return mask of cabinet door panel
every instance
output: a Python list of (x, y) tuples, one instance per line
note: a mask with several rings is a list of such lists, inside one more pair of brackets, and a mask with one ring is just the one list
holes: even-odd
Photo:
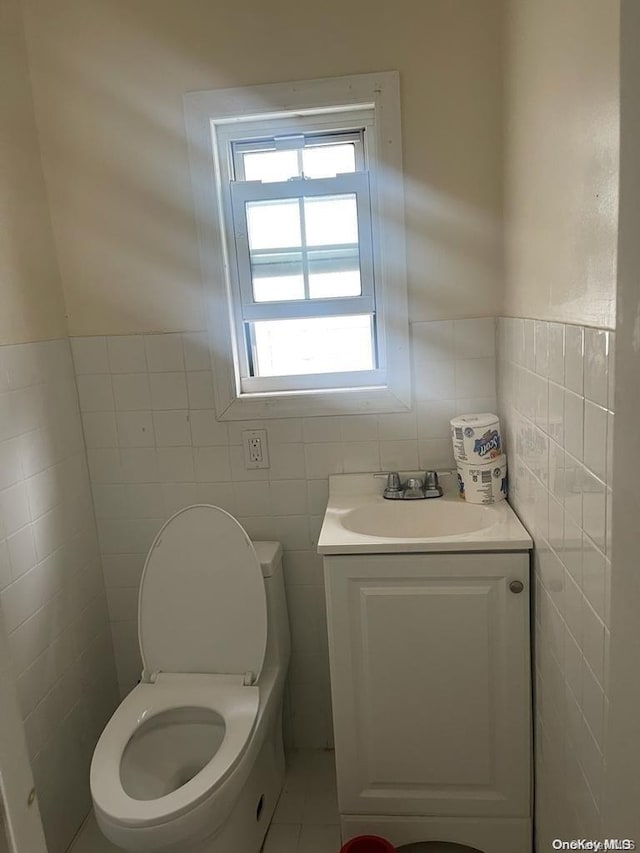
[(518, 578), (528, 587), (528, 555), (490, 555), (384, 555), (326, 559), (334, 717), (341, 811), (346, 813), (411, 814), (523, 815), (529, 812), (529, 704), (528, 595), (510, 593), (507, 582)]

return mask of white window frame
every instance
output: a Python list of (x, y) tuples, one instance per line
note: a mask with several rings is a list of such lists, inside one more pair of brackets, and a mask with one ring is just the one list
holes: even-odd
[[(203, 282), (207, 299), (217, 415), (220, 420), (275, 418), (315, 414), (354, 414), (370, 412), (394, 412), (410, 410), (411, 400), (400, 120), (399, 77), (397, 71), (290, 83), (189, 93), (184, 96), (185, 114)], [(244, 341), (240, 337), (240, 287), (231, 222), (233, 202), (229, 179), (233, 167), (230, 140), (238, 139), (238, 125), (242, 124), (242, 136), (255, 121), (258, 135), (275, 135), (279, 126), (290, 131), (297, 124), (307, 132), (354, 126), (354, 115), (360, 115), (367, 126), (367, 161), (374, 164), (368, 177), (371, 202), (372, 257), (375, 270), (375, 300), (378, 364), (376, 370), (287, 377), (287, 390), (274, 390), (270, 377), (247, 377)], [(248, 182), (233, 189), (238, 198), (245, 198), (261, 184)], [(346, 176), (348, 182), (362, 180), (366, 173), (358, 172)], [(374, 297), (363, 285), (362, 306)]]

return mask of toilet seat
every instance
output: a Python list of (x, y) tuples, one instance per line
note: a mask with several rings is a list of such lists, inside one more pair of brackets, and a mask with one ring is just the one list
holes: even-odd
[[(141, 683), (125, 698), (105, 728), (96, 747), (91, 767), (90, 785), (95, 805), (111, 820), (121, 825), (141, 827), (165, 823), (191, 810), (206, 798), (226, 780), (240, 761), (254, 729), (259, 707), (259, 687), (244, 685), (241, 676), (159, 674), (154, 684)], [(130, 797), (123, 788), (120, 771), (123, 754), (130, 740), (141, 726), (157, 714), (183, 708), (194, 708), (214, 711), (224, 719), (225, 734), (217, 751), (203, 769), (181, 787), (157, 799), (140, 800)]]

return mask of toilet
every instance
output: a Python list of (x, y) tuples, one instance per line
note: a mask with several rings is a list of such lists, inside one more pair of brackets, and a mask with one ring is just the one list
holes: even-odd
[(117, 708), (97, 743), (91, 764), (90, 785), (96, 819), (101, 831), (113, 844), (127, 851), (163, 851), (175, 853), (259, 853), (283, 783), (282, 703), (290, 646), (280, 543), (251, 541), (240, 524), (223, 509), (202, 504), (183, 509), (167, 521), (152, 544), (143, 570), (138, 605), (139, 642), (143, 665), (141, 681)]

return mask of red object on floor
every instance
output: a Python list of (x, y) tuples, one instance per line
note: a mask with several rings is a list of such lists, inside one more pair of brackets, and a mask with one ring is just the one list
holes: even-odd
[(396, 853), (396, 848), (387, 840), (378, 836), (366, 835), (353, 838), (346, 842), (342, 847), (340, 853)]

